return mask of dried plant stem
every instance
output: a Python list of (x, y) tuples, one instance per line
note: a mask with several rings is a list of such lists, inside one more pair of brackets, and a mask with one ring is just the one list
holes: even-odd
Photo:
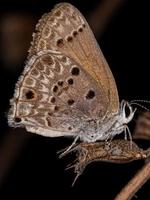
[(116, 197), (114, 200), (130, 200), (135, 194), (144, 184), (150, 177), (150, 161), (148, 162), (147, 162), (139, 172), (135, 175), (121, 191)]

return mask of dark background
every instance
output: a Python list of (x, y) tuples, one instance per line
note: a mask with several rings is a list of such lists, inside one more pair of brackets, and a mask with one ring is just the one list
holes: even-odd
[[(84, 198), (88, 195), (91, 199), (113, 199), (120, 190), (141, 167), (144, 161), (136, 161), (132, 163), (120, 165), (97, 162), (88, 166), (73, 188), (70, 187), (74, 177), (73, 171), (65, 171), (65, 168), (71, 158), (58, 159), (56, 152), (70, 144), (72, 140), (65, 138), (47, 138), (29, 133), (22, 129), (13, 129), (8, 127), (7, 122), (7, 114), (9, 106), (9, 99), (12, 97), (15, 83), (23, 69), (25, 61), (35, 25), (42, 14), (51, 10), (55, 4), (62, 1), (47, 0), (13, 1), (1, 1), (0, 14), (0, 108), (0, 199), (7, 199), (8, 194), (13, 198), (19, 198), (42, 197), (39, 199), (70, 199), (75, 198), (77, 199)], [(149, 37), (149, 24), (150, 14), (148, 1), (132, 0), (128, 1), (122, 0), (118, 8), (114, 10), (110, 18), (105, 21), (105, 25), (101, 32), (95, 32), (97, 39), (115, 77), (118, 88), (120, 99), (132, 100), (133, 99), (145, 99), (150, 100), (149, 85), (149, 46), (150, 42)], [(73, 4), (83, 13), (86, 18), (90, 20), (92, 15), (101, 4), (103, 6), (104, 1), (93, 0), (91, 1), (82, 0), (78, 1), (66, 1)], [(133, 199), (150, 199), (150, 182), (147, 182), (138, 192)], [(95, 22), (91, 19), (93, 30), (100, 18), (95, 18)], [(117, 0), (107, 1), (111, 7), (113, 1), (115, 5)]]

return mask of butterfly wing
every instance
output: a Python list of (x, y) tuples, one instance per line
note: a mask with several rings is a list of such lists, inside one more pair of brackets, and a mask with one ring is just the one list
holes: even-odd
[(103, 91), (99, 90), (99, 86), (96, 80), (95, 80), (77, 63), (72, 59), (57, 51), (47, 50), (38, 53), (29, 60), (22, 75), (17, 83), (14, 97), (11, 102), (12, 106), (9, 113), (9, 125), (14, 127), (21, 126), (25, 127), (28, 131), (52, 137), (68, 135), (79, 131), (84, 123), (85, 119), (94, 119), (98, 117), (101, 118), (106, 112), (106, 100), (103, 96)]
[(30, 49), (29, 50), (29, 58), (36, 54), (37, 52), (50, 49), (62, 52), (65, 55), (73, 59), (88, 73), (96, 80), (101, 90), (103, 87), (103, 96), (105, 96), (105, 105), (107, 108), (108, 113), (114, 113), (118, 112), (119, 106), (119, 101), (117, 89), (116, 84), (114, 78), (106, 61), (101, 51), (91, 30), (87, 22), (81, 13), (73, 6), (67, 3), (60, 3), (49, 13), (44, 15), (40, 20), (36, 27), (36, 32), (33, 36), (33, 41)]
[(23, 73), (16, 86), (14, 97), (11, 101), (11, 107), (8, 118), (10, 126), (24, 126), (28, 131), (53, 137), (59, 136), (70, 135), (82, 129), (82, 126), (87, 119), (103, 119), (104, 117), (118, 112), (119, 104), (117, 89), (113, 76), (88, 24), (80, 12), (74, 7), (67, 3), (63, 3), (57, 5), (51, 12), (43, 16), (36, 27), (36, 32), (33, 37), (33, 41), (29, 52), (28, 61)]

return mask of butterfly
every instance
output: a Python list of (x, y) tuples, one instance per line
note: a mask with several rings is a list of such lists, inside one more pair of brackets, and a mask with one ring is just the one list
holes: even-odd
[[(127, 101), (123, 101), (119, 103), (118, 93), (115, 81), (111, 71), (95, 38), (86, 20), (76, 7), (68, 3), (60, 3), (49, 13), (43, 15), (36, 26), (36, 33), (34, 33), (25, 68), (16, 85), (13, 99), (10, 100), (11, 107), (8, 116), (8, 122), (11, 127), (24, 127), (27, 131), (50, 137), (66, 136), (75, 138), (85, 142), (94, 142), (98, 140), (107, 140), (127, 130), (127, 125), (133, 118), (135, 111)], [(126, 109), (130, 110), (126, 115)]]

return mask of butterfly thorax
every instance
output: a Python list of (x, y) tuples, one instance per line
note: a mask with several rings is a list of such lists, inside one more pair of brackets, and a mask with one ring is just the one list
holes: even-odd
[[(126, 130), (127, 125), (132, 119), (134, 115), (135, 112), (129, 104), (128, 102), (124, 101), (122, 101), (118, 113), (116, 113), (109, 115), (107, 112), (103, 119), (99, 120), (100, 119), (92, 119), (85, 122), (80, 132), (80, 139), (86, 142), (94, 142), (98, 140), (107, 140), (112, 138), (116, 135), (120, 134), (121, 133)], [(127, 116), (126, 113), (126, 108), (130, 109), (129, 110), (129, 114)], [(86, 127), (85, 131), (84, 128), (84, 127)], [(86, 129), (86, 134), (84, 134), (85, 132)]]

